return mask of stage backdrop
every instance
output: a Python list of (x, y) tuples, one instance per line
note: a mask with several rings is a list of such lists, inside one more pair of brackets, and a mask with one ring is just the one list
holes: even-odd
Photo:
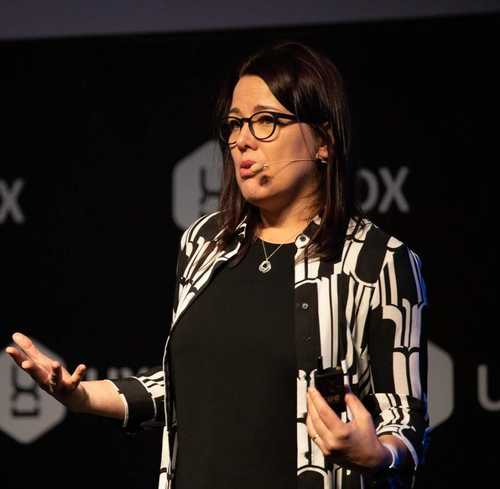
[[(72, 369), (82, 361), (89, 366), (88, 378), (122, 377), (160, 363), (170, 320), (178, 239), (183, 229), (198, 216), (215, 208), (219, 189), (219, 155), (212, 130), (214, 102), (220, 86), (234, 64), (250, 52), (273, 41), (287, 39), (305, 42), (329, 54), (345, 76), (352, 107), (360, 204), (379, 225), (402, 240), (420, 255), (429, 294), (430, 398), (432, 441), (417, 488), (481, 487), (488, 479), (495, 488), (498, 450), (493, 447), (500, 433), (500, 372), (495, 343), (500, 339), (495, 318), (496, 264), (494, 196), (496, 153), (485, 151), (486, 144), (497, 140), (498, 118), (498, 16), (465, 17), (235, 31), (6, 42), (0, 44), (1, 65), (0, 226), (0, 345), (6, 347), (14, 330), (25, 331), (44, 349)], [(161, 435), (154, 431), (126, 437), (114, 421), (70, 414), (33, 385), (4, 352), (0, 354), (0, 447), (4, 455), (0, 473), (2, 488), (156, 488)]]

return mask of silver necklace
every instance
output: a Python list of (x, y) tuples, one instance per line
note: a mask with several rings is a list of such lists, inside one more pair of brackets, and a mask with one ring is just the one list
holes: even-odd
[(265, 242), (261, 239), (262, 246), (265, 258), (261, 263), (260, 263), (258, 268), (260, 272), (264, 273), (268, 273), (271, 270), (272, 266), (270, 260), (270, 259), (286, 242), (281, 243), (268, 257), (267, 252), (264, 243)]

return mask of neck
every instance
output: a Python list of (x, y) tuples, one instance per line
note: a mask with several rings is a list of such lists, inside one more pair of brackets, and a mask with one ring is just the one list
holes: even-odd
[(262, 239), (274, 243), (293, 242), (296, 236), (306, 228), (316, 213), (312, 206), (305, 206), (303, 202), (301, 206), (289, 207), (277, 210), (272, 210), (259, 208), (260, 222), (255, 233)]

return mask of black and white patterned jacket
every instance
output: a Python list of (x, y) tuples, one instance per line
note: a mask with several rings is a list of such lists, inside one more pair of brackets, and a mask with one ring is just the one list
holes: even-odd
[[(423, 325), (427, 303), (426, 292), (418, 256), (400, 241), (385, 233), (366, 219), (358, 230), (352, 222), (346, 238), (341, 259), (335, 263), (304, 257), (295, 263), (295, 330), (297, 346), (297, 468), (300, 487), (324, 489), (348, 489), (372, 486), (383, 487), (407, 487), (411, 485), (415, 470), (401, 477), (397, 474), (376, 481), (331, 463), (308, 437), (305, 421), (307, 412), (306, 391), (309, 383), (313, 383), (317, 357), (321, 353), (325, 367), (339, 365), (343, 367), (345, 378), (372, 414), (377, 434), (391, 434), (401, 439), (409, 449), (415, 468), (421, 463), (428, 425), (426, 388), (427, 380), (427, 345)], [(179, 319), (203, 288), (210, 284), (214, 271), (237, 255), (246, 232), (246, 220), (238, 225), (238, 239), (225, 251), (212, 250), (202, 265), (199, 261), (205, 250), (218, 234), (216, 212), (197, 219), (184, 233), (181, 239), (177, 269), (177, 282), (170, 333), (166, 341), (163, 365), (140, 376), (113, 381), (126, 406), (125, 429), (132, 432), (153, 425), (162, 425), (164, 431), (159, 484), (159, 489), (170, 488), (174, 476), (177, 447), (175, 407), (172, 402), (169, 373), (169, 338)], [(296, 240), (297, 258), (301, 255), (320, 222), (318, 215)]]

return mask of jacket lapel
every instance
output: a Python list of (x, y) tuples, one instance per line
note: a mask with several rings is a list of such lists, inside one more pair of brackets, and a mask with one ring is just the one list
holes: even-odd
[(221, 230), (211, 241), (202, 236), (195, 237), (194, 248), (183, 274), (179, 279), (178, 302), (177, 308), (174, 312), (170, 332), (171, 334), (181, 315), (186, 311), (188, 307), (204, 289), (211, 280), (216, 270), (221, 266), (226, 263), (237, 254), (245, 237), (247, 223), (245, 217), (236, 228), (236, 238), (233, 244), (225, 250), (219, 251), (215, 249), (207, 256), (201, 264), (196, 263), (203, 255), (205, 251), (212, 241), (216, 240), (222, 232)]

